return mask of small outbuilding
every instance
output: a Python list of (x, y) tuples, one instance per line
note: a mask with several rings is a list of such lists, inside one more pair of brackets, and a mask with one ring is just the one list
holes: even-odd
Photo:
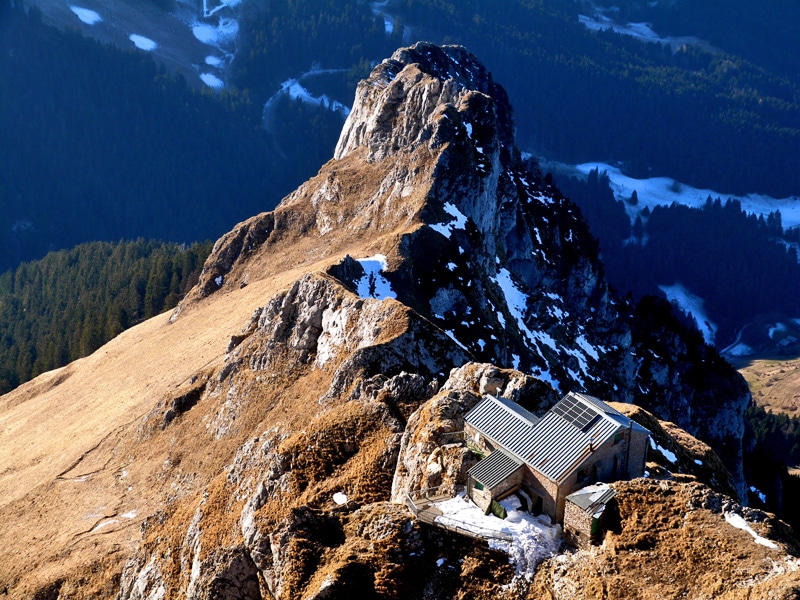
[[(610, 482), (643, 476), (650, 432), (597, 398), (580, 393), (570, 393), (539, 418), (509, 399), (487, 396), (465, 416), (465, 442), (486, 456), (468, 471), (467, 494), (479, 507), (488, 512), (494, 502), (518, 491), (530, 500), (528, 509), (535, 514), (547, 514), (553, 522), (563, 524), (565, 529), (591, 538), (593, 528), (600, 526), (598, 501), (604, 506), (613, 499), (613, 490), (589, 502), (593, 494), (573, 496), (576, 491), (598, 482)], [(569, 498), (570, 512), (564, 514)]]
[(566, 500), (564, 518), (564, 531), (565, 539), (574, 546), (582, 547), (601, 540), (603, 532), (608, 528), (608, 523), (612, 520), (616, 507), (615, 499), (616, 491), (607, 484), (602, 483), (587, 486), (567, 496)]

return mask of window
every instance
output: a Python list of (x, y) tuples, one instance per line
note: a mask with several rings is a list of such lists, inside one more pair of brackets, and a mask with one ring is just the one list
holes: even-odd
[(577, 483), (585, 483), (587, 482), (592, 483), (597, 481), (597, 477), (598, 471), (597, 462), (589, 467), (584, 468), (577, 471)]
[(485, 485), (480, 482), (476, 480), (475, 483), (474, 488), (477, 490), (481, 491), (485, 489)]

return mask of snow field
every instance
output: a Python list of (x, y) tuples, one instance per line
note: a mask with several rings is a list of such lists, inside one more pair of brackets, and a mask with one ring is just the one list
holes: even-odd
[(95, 25), (103, 20), (101, 16), (96, 12), (92, 10), (73, 5), (69, 5), (70, 10), (84, 23), (88, 25)]
[(665, 294), (668, 300), (676, 304), (685, 312), (693, 317), (700, 332), (701, 332), (706, 343), (710, 345), (714, 345), (717, 327), (707, 316), (704, 307), (704, 300), (690, 292), (681, 285), (677, 283), (671, 286), (658, 286)]
[(132, 34), (128, 37), (134, 44), (138, 48), (145, 51), (150, 51), (154, 50), (159, 46), (156, 42), (146, 37), (136, 34)]
[(612, 190), (618, 200), (626, 201), (636, 189), (639, 202), (635, 207), (625, 203), (627, 212), (632, 224), (646, 206), (651, 210), (657, 206), (668, 206), (674, 203), (701, 209), (709, 196), (713, 199), (719, 198), (724, 201), (728, 199), (738, 200), (745, 212), (767, 217), (770, 213), (780, 209), (784, 228), (800, 226), (800, 197), (794, 196), (782, 199), (776, 199), (766, 195), (753, 193), (745, 195), (726, 194), (712, 190), (695, 188), (668, 177), (657, 177), (645, 179), (636, 179), (623, 174), (619, 168), (600, 162), (590, 162), (570, 167), (585, 175), (597, 168), (599, 173), (607, 172)]
[(393, 290), (389, 281), (382, 275), (382, 271), (387, 270), (387, 260), (385, 256), (381, 254), (376, 254), (374, 256), (357, 260), (364, 270), (365, 274), (357, 283), (357, 292), (360, 298), (374, 298), (380, 300), (387, 298), (396, 298), (397, 296)]
[(436, 508), (442, 511), (443, 515), (435, 519), (439, 522), (478, 533), (494, 532), (511, 536), (511, 541), (496, 539), (489, 539), (490, 547), (508, 553), (510, 562), (515, 566), (517, 576), (530, 577), (540, 562), (557, 554), (562, 543), (562, 533), (560, 525), (552, 525), (548, 517), (536, 517), (522, 510), (520, 500), (513, 495), (499, 502), (507, 510), (507, 517), (504, 521), (492, 515), (487, 516), (470, 500), (465, 498), (463, 493), (454, 498), (435, 504)]

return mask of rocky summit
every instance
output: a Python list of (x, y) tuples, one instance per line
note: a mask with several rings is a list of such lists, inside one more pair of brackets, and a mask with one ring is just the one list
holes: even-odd
[[(746, 495), (741, 463), (743, 414), (750, 398), (743, 380), (663, 303), (643, 303), (636, 307), (616, 297), (605, 281), (597, 245), (580, 214), (515, 147), (513, 116), (506, 94), (477, 59), (462, 47), (421, 44), (399, 50), (361, 82), (332, 160), (276, 208), (240, 224), (217, 242), (198, 283), (176, 310), (125, 332), (91, 356), (43, 375), (0, 399), (0, 593), (15, 598), (280, 598), (789, 598), (800, 589), (796, 540), (775, 517), (737, 504)], [(650, 479), (616, 483), (620, 524), (600, 546), (577, 551), (553, 543), (498, 546), (419, 523), (402, 501), (421, 488), (456, 489), (478, 457), (459, 440), (466, 413), (487, 393), (503, 395), (539, 415), (572, 390), (639, 407), (630, 413), (654, 434)]]

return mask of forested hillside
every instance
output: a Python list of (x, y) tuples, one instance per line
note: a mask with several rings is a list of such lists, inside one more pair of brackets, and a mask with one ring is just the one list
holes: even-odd
[(321, 69), (339, 71), (321, 83), (325, 93), (348, 105), (352, 103), (356, 84), (369, 73), (371, 62), (388, 56), (403, 43), (402, 27), (395, 27), (388, 33), (384, 21), (374, 14), (368, 3), (351, 0), (300, 0), (295, 2), (272, 2), (265, 5), (262, 10), (246, 19), (241, 28), (241, 41), (248, 51), (239, 55), (233, 64), (234, 76), (237, 87), (250, 90), (254, 97), (269, 98), (283, 81), (311, 69), (315, 64)]
[(615, 199), (607, 175), (593, 170), (585, 181), (575, 178), (555, 178), (559, 187), (580, 206), (601, 246), (603, 259), (609, 279), (616, 288), (637, 298), (647, 294), (660, 294), (659, 286), (680, 283), (705, 301), (708, 317), (718, 326), (717, 347), (723, 347), (732, 342), (740, 330), (760, 316), (771, 315), (795, 316), (800, 313), (800, 266), (797, 253), (799, 230), (784, 231), (779, 210), (765, 217), (745, 213), (738, 201), (710, 199), (699, 209), (676, 204), (656, 207), (652, 212), (645, 209), (632, 226), (622, 201)]
[(173, 307), (196, 282), (204, 261), (211, 249), (211, 243), (197, 244), (187, 247), (139, 240), (131, 242), (108, 243), (102, 242), (84, 244), (68, 250), (51, 253), (41, 260), (24, 264), (0, 276), (0, 395), (37, 375), (89, 354), (129, 327)]
[(252, 103), (247, 92), (200, 93), (156, 65), (147, 54), (104, 46), (75, 33), (58, 31), (42, 23), (36, 8), (26, 12), (0, 0), (0, 195), (0, 272), (52, 251), (90, 240), (114, 240), (141, 236), (188, 243), (221, 235), (242, 219), (270, 208), (301, 179), (313, 174), (332, 151), (333, 142), (319, 148), (313, 141), (315, 130), (325, 128), (337, 134), (342, 121), (338, 114), (330, 125), (301, 106), (285, 106), (280, 118), (283, 136), (306, 141), (274, 151), (274, 144), (261, 127), (261, 106)]
[(616, 14), (619, 21), (652, 23), (657, 32), (663, 35), (685, 35), (690, 32), (731, 53), (736, 54), (772, 72), (784, 75), (795, 80), (800, 76), (800, 38), (796, 34), (796, 27), (800, 20), (800, 3), (793, 0), (773, 0), (768, 3), (758, 3), (747, 0), (659, 0), (655, 1), (627, 0), (603, 0), (596, 4), (618, 7), (610, 15)]

